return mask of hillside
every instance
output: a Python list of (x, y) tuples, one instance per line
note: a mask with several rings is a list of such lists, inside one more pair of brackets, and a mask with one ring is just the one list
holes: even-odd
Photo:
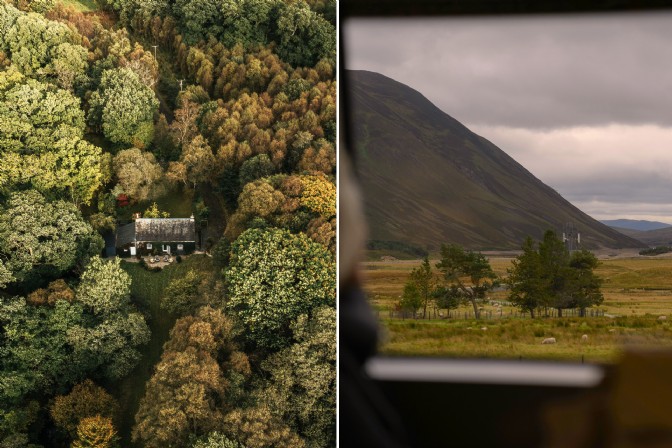
[(589, 248), (613, 248), (642, 247), (641, 243), (614, 230), (583, 213), (538, 179), (492, 143), (474, 133), (435, 106), (418, 92), (405, 85), (379, 74), (365, 71), (349, 71), (347, 80), (353, 114), (355, 148), (365, 199), (365, 208), (370, 228), (370, 238), (374, 240), (399, 241), (432, 249), (443, 243), (457, 243), (472, 249), (517, 249), (527, 235), (540, 239), (545, 230), (552, 229), (561, 232), (564, 225), (571, 222), (581, 233), (582, 243)]
[(657, 229), (645, 231), (641, 231), (622, 228), (617, 230), (622, 233), (644, 243), (649, 246), (653, 247), (658, 246), (668, 246), (672, 245), (672, 227), (666, 227)]
[(655, 221), (642, 220), (620, 219), (614, 220), (601, 220), (600, 222), (617, 230), (622, 229), (628, 229), (640, 231), (647, 231), (661, 229), (668, 227), (671, 227), (671, 225), (666, 223)]

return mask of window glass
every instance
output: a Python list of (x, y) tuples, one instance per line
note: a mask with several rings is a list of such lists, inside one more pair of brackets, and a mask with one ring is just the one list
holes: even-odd
[(672, 115), (667, 112), (672, 101), (672, 17), (668, 14), (617, 14), (546, 17), (419, 19), (350, 19), (342, 25), (351, 138), (370, 232), (362, 270), (369, 299), (384, 328), (383, 354), (456, 356), (600, 362), (614, 362), (624, 344), (672, 345), (672, 331), (668, 319), (672, 305), (672, 204), (668, 200), (672, 185)]

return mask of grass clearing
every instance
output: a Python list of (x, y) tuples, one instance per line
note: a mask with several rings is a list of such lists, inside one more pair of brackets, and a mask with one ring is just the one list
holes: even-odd
[(88, 12), (100, 10), (100, 6), (96, 0), (60, 0), (61, 3), (67, 6), (72, 6), (77, 10), (81, 12)]
[[(420, 265), (421, 260), (375, 261), (362, 263), (362, 274), (370, 301), (380, 318), (384, 335), (381, 347), (382, 353), (397, 355), (541, 359), (592, 362), (614, 362), (625, 346), (639, 345), (672, 347), (672, 326), (665, 321), (658, 321), (658, 316), (672, 314), (672, 257), (633, 257), (603, 259), (595, 272), (603, 281), (604, 302), (599, 308), (609, 317), (517, 318), (515, 308), (508, 306), (497, 307), (491, 304), (484, 305), (485, 314), (493, 317), (478, 320), (464, 318), (464, 313), (472, 311), (470, 305), (456, 310), (459, 318), (441, 319), (432, 313), (432, 320), (390, 318), (390, 312), (398, 301), (411, 270)], [(489, 257), (491, 265), (497, 274), (504, 277), (513, 257)], [(490, 299), (494, 301), (507, 301), (506, 290), (491, 293)], [(552, 345), (542, 345), (541, 341), (547, 337), (555, 337), (558, 342)], [(583, 334), (589, 335), (588, 343), (580, 341)], [(439, 260), (430, 260), (433, 266)]]
[(151, 331), (151, 339), (148, 345), (143, 348), (143, 356), (134, 370), (126, 377), (112, 388), (112, 392), (120, 402), (122, 419), (119, 428), (119, 432), (122, 438), (123, 446), (134, 446), (130, 441), (130, 434), (139, 403), (144, 394), (145, 386), (151, 375), (154, 367), (159, 360), (163, 350), (163, 346), (167, 339), (176, 319), (160, 308), (160, 301), (164, 290), (172, 279), (178, 278), (186, 274), (191, 269), (201, 272), (213, 271), (211, 258), (204, 255), (190, 255), (181, 263), (174, 263), (157, 272), (151, 272), (142, 267), (137, 263), (123, 261), (121, 267), (132, 277), (131, 294), (134, 302), (140, 311), (144, 313)]

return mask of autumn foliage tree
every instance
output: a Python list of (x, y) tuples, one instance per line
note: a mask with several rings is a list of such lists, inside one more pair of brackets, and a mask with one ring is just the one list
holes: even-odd
[(110, 418), (103, 417), (97, 415), (92, 417), (86, 417), (81, 419), (77, 427), (77, 437), (72, 444), (72, 448), (119, 448), (117, 432)]
[(240, 398), (236, 389), (242, 385), (251, 372), (247, 357), (239, 351), (233, 340), (233, 325), (221, 310), (203, 306), (195, 315), (182, 318), (176, 322), (154, 374), (147, 384), (145, 396), (141, 401), (133, 431), (133, 439), (147, 447), (186, 446), (191, 435), (201, 436), (222, 428), (224, 414)]
[(56, 425), (64, 430), (74, 438), (77, 433), (77, 429), (80, 421), (85, 418), (99, 416), (113, 420), (118, 417), (119, 410), (119, 406), (115, 398), (102, 388), (97, 386), (92, 380), (88, 379), (83, 382), (75, 385), (69, 394), (57, 396), (54, 400), (53, 404), (50, 408), (50, 415)]

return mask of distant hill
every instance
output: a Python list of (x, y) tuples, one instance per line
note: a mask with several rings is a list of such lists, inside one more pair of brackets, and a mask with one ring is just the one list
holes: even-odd
[(354, 139), (360, 177), (365, 197), (365, 207), (372, 240), (398, 241), (428, 249), (438, 248), (442, 243), (457, 243), (471, 249), (517, 249), (527, 235), (540, 239), (546, 229), (553, 229), (560, 233), (566, 223), (572, 223), (581, 232), (582, 242), (588, 248), (629, 248), (644, 247), (642, 243), (620, 233), (586, 215), (563, 198), (489, 141), (475, 134), (435, 106), (418, 92), (403, 84), (376, 73), (364, 71), (351, 71), (347, 73), (353, 111)]
[(645, 231), (661, 229), (669, 227), (672, 227), (672, 224), (654, 221), (641, 220), (621, 219), (614, 220), (601, 220), (601, 222), (606, 225), (614, 228), (623, 229), (628, 229), (641, 231)]
[(665, 227), (665, 228), (643, 231), (621, 228), (615, 228), (615, 230), (640, 241), (651, 247), (660, 246), (672, 246), (672, 227)]

